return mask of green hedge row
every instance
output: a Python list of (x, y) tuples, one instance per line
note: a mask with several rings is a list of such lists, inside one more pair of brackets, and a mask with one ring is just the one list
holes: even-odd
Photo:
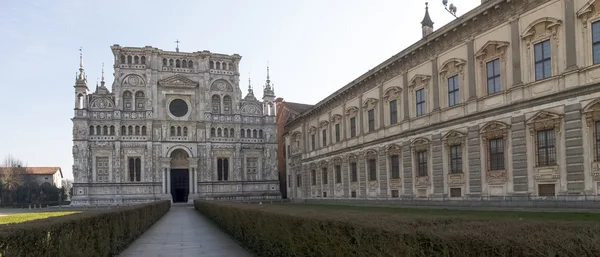
[(385, 213), (337, 211), (318, 211), (296, 208), (292, 205), (250, 205), (252, 204), (196, 201), (195, 208), (214, 222), (250, 250), (262, 257), (313, 256), (367, 256), (446, 257), (491, 256), (514, 257), (536, 256), (553, 257), (567, 257), (600, 256), (600, 224), (589, 222), (541, 221), (527, 221), (500, 219), (471, 219), (456, 217), (410, 217)]
[(72, 257), (115, 256), (125, 248), (165, 214), (170, 208), (170, 201), (161, 201), (153, 203), (101, 210), (91, 211), (16, 224), (0, 225), (0, 257), (10, 257), (14, 256), (25, 257), (57, 256), (66, 257)]

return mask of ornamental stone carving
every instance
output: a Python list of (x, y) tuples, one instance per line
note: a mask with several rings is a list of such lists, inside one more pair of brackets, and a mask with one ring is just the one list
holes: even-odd
[(429, 139), (423, 138), (417, 138), (412, 141), (410, 145), (413, 150), (413, 151), (417, 152), (421, 151), (425, 151), (429, 149), (430, 143)]
[(533, 137), (535, 131), (539, 131), (543, 130), (554, 129), (557, 133), (560, 132), (560, 126), (562, 118), (562, 115), (546, 111), (540, 111), (533, 116), (529, 119), (528, 119), (526, 123)]

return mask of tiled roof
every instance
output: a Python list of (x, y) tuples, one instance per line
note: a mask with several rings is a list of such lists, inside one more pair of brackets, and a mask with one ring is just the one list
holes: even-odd
[(300, 114), (312, 108), (314, 105), (303, 104), (299, 103), (289, 102), (284, 102), (287, 107), (291, 110), (296, 112)]
[[(53, 175), (57, 172), (60, 172), (61, 177), (63, 177), (61, 168), (59, 167), (26, 167), (27, 170), (29, 174), (40, 175)], [(8, 168), (3, 167), (0, 167), (0, 173), (2, 173)]]

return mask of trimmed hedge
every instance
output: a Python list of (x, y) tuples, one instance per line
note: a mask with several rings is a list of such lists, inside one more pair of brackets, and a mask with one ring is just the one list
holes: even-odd
[(410, 217), (386, 213), (351, 211), (316, 211), (305, 208), (297, 208), (292, 205), (256, 205), (228, 202), (195, 201), (195, 208), (252, 251), (263, 257), (312, 256), (387, 256), (428, 257), (442, 256), (446, 257), (487, 256), (509, 257), (542, 256), (558, 257), (573, 256), (579, 257), (590, 256), (600, 256), (600, 225), (596, 222), (534, 221), (500, 219), (479, 219), (455, 217)]
[(97, 211), (91, 211), (16, 224), (0, 225), (0, 257), (7, 257), (17, 256), (21, 257), (59, 256), (63, 257), (98, 256), (115, 256), (125, 248), (165, 214), (170, 208), (170, 200), (151, 203)]

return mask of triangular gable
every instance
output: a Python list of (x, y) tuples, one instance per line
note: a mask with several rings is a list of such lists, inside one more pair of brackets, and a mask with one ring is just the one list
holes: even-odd
[(158, 84), (162, 86), (175, 87), (197, 87), (198, 83), (184, 76), (179, 74), (175, 74), (175, 75), (163, 79), (159, 81), (158, 80)]

